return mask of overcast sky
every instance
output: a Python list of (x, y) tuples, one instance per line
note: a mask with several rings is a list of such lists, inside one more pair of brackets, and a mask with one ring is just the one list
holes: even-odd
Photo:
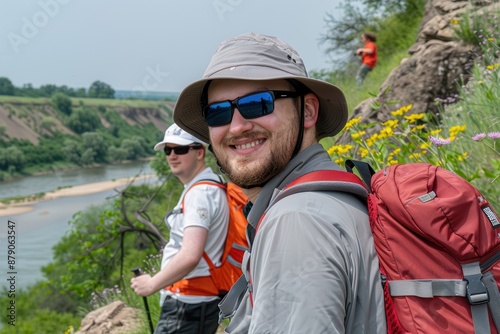
[(212, 55), (220, 42), (226, 38), (252, 31), (279, 37), (294, 47), (302, 57), (308, 70), (331, 69), (331, 58), (325, 54), (326, 45), (320, 45), (319, 40), (326, 27), (325, 20), (326, 12), (338, 16), (340, 0), (319, 0), (297, 1), (273, 0), (145, 0), (0, 0), (0, 76), (8, 77), (16, 87), (29, 83), (36, 87), (45, 84), (65, 85), (76, 88), (82, 87), (87, 88), (96, 80), (104, 81), (117, 90), (138, 90), (172, 92), (180, 92), (185, 86), (201, 77)]

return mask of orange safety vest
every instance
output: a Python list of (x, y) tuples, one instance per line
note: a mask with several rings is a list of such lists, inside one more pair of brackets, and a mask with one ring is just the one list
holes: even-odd
[[(174, 293), (178, 293), (184, 295), (211, 296), (216, 296), (220, 294), (214, 283), (211, 276), (202, 276), (200, 277), (195, 277), (187, 279), (183, 279), (177, 282), (172, 285), (165, 288), (165, 290), (168, 290)], [(205, 251), (203, 254), (205, 260), (211, 269), (215, 267), (212, 262), (209, 258)]]

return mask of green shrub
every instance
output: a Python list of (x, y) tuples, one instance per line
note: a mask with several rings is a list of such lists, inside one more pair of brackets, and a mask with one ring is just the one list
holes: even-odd
[(56, 109), (60, 111), (66, 115), (71, 115), (72, 113), (72, 102), (70, 98), (64, 94), (62, 93), (57, 93), (53, 95), (51, 99), (52, 103)]

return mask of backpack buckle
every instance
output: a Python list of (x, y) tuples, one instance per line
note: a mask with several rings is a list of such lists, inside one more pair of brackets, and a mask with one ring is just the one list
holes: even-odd
[(489, 302), (489, 295), (486, 287), (482, 281), (482, 274), (473, 274), (475, 275), (470, 275), (463, 278), (467, 281), (467, 286), (466, 291), (468, 300), (471, 305), (477, 305), (484, 304)]

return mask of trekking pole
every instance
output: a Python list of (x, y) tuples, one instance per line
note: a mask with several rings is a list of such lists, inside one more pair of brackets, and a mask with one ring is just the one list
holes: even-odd
[[(152, 321), (148, 304), (147, 297), (143, 297), (144, 305), (148, 319), (149, 324), (151, 333), (154, 333), (154, 329)], [(136, 277), (141, 275), (143, 274), (141, 268), (142, 267), (137, 267), (131, 270), (135, 275)]]

